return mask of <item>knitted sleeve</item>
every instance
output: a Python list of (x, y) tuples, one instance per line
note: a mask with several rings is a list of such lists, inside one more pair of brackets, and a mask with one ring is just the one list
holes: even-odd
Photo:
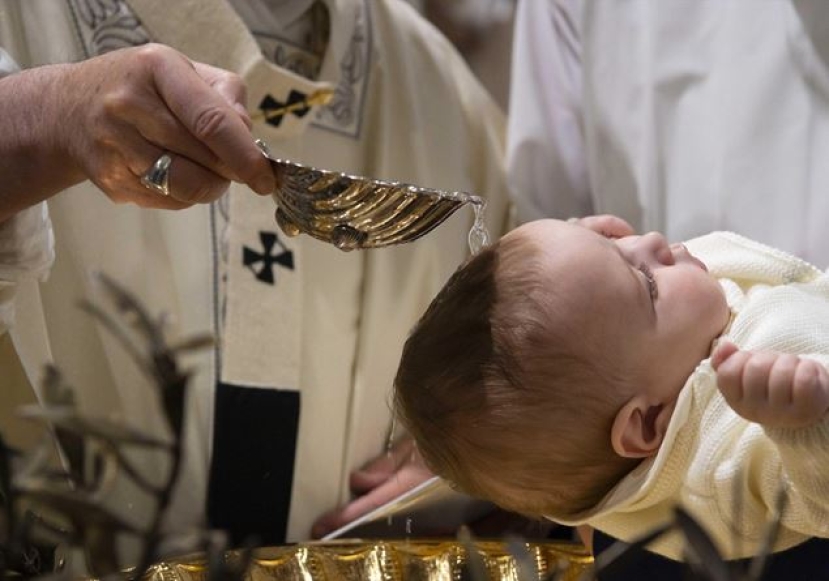
[[(762, 492), (766, 498), (771, 499), (781, 485), (786, 487), (786, 505), (782, 522), (787, 528), (812, 536), (829, 537), (829, 415), (816, 425), (803, 429), (765, 428), (765, 433), (778, 449), (782, 470), (782, 481), (760, 483)], [(829, 369), (829, 355), (808, 356), (817, 360)]]
[(731, 232), (714, 232), (685, 242), (688, 250), (703, 261), (714, 276), (733, 280), (745, 290), (756, 284), (773, 286), (798, 282), (811, 282), (822, 274), (819, 269), (805, 261), (784, 251), (763, 244)]
[[(778, 548), (785, 548), (812, 536), (829, 537), (829, 418), (804, 429), (771, 429), (742, 419), (730, 409), (721, 397), (717, 397), (718, 406), (715, 415), (720, 423), (705, 433), (716, 434), (716, 443), (711, 445), (711, 454), (700, 461), (700, 471), (707, 470), (714, 489), (709, 489), (718, 518), (740, 532), (744, 541), (754, 547), (761, 541), (767, 521), (773, 516), (779, 491), (784, 490), (786, 499)], [(728, 338), (744, 350), (790, 353), (816, 360), (829, 369), (829, 277), (801, 261), (767, 253), (766, 259), (756, 261), (770, 266), (763, 275), (764, 283), (748, 292), (728, 332)], [(729, 259), (733, 271), (748, 273), (747, 269), (739, 270), (737, 260)], [(775, 278), (782, 276), (796, 284), (775, 284)]]

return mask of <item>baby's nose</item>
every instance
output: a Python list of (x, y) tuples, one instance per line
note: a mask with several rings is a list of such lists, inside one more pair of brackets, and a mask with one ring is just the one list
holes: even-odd
[(674, 264), (675, 260), (670, 246), (666, 238), (661, 233), (653, 231), (643, 235), (640, 239), (640, 243), (642, 250), (648, 254), (650, 258), (662, 265), (669, 266)]

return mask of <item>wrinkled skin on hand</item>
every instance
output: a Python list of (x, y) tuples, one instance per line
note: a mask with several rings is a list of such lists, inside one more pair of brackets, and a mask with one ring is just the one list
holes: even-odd
[[(163, 45), (152, 44), (120, 50), (77, 63), (36, 67), (0, 78), (0, 100), (3, 104), (0, 134), (0, 223), (29, 207), (89, 178), (116, 203), (133, 203), (143, 207), (178, 209), (214, 200), (225, 192), (231, 179), (244, 182), (261, 195), (271, 194), (276, 184), (269, 164), (254, 142), (244, 105), (245, 91), (241, 78), (232, 73), (188, 60), (183, 54)], [(169, 197), (145, 187), (140, 179), (166, 151), (170, 154)]]
[[(116, 202), (132, 202), (144, 207), (176, 209), (216, 200), (227, 188), (231, 179), (245, 182), (261, 194), (270, 194), (274, 185), (269, 166), (254, 143), (249, 130), (250, 121), (245, 109), (245, 88), (237, 75), (201, 63), (193, 63), (177, 51), (162, 45), (150, 45), (117, 51), (73, 65), (69, 65), (61, 84), (68, 89), (61, 99), (64, 120), (57, 140), (80, 170)], [(171, 197), (166, 198), (146, 189), (139, 179), (166, 150), (174, 154), (170, 174)]]

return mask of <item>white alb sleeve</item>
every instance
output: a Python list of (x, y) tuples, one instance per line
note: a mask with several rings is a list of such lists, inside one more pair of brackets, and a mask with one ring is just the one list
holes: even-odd
[(583, 131), (581, 44), (582, 0), (528, 0), (518, 4), (515, 25), (508, 130), (507, 161), (510, 188), (514, 196), (519, 222), (545, 217), (565, 218), (593, 214), (587, 173)]

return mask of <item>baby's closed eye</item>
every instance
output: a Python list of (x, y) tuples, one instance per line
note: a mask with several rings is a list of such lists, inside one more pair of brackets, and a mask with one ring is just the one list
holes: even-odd
[(658, 287), (654, 276), (652, 271), (648, 265), (642, 262), (638, 267), (639, 271), (641, 272), (645, 279), (650, 297), (653, 302), (658, 298)]

